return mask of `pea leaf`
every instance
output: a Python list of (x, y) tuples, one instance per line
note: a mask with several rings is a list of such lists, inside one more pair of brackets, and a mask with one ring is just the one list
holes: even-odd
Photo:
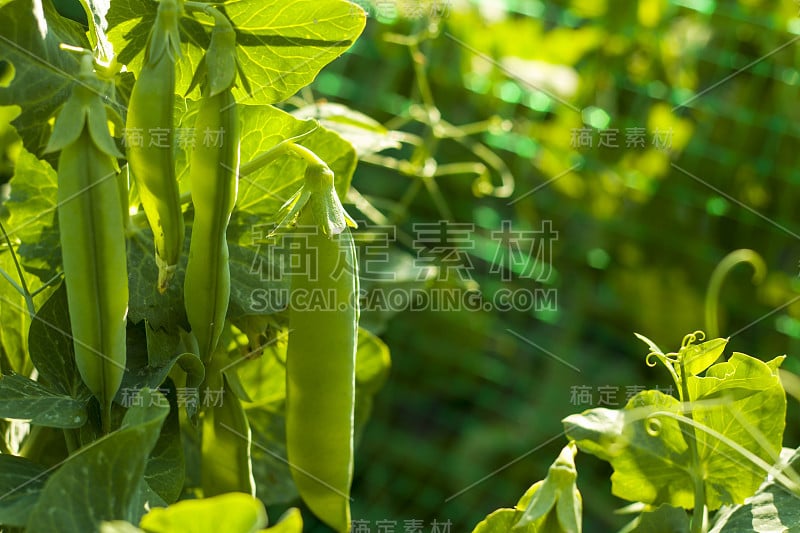
[[(135, 406), (127, 411), (119, 429), (83, 448), (80, 452), (69, 457), (48, 479), (36, 504), (31, 512), (26, 531), (31, 533), (61, 531), (68, 533), (76, 533), (96, 530), (102, 521), (121, 519), (136, 523), (144, 512), (144, 498), (151, 500), (155, 496), (144, 481), (146, 461), (158, 438), (160, 430), (169, 410), (167, 406), (150, 401), (150, 395), (161, 394), (145, 390), (142, 394), (145, 400), (142, 406)], [(89, 491), (89, 487), (108, 487), (108, 491)], [(149, 490), (154, 496), (145, 496)]]
[[(767, 363), (741, 353), (734, 352), (728, 361), (710, 367), (704, 377), (690, 377), (689, 390), (693, 401), (708, 401), (708, 407), (694, 405), (693, 416), (696, 421), (718, 431), (755, 454), (769, 464), (773, 463), (781, 449), (786, 416), (786, 402), (785, 393), (778, 377), (778, 367), (785, 357), (781, 356)], [(712, 511), (724, 504), (739, 503), (754, 493), (764, 478), (764, 471), (743, 460), (735, 450), (718, 439), (705, 433), (698, 433), (698, 452), (707, 472), (707, 504)]]
[[(749, 533), (753, 531), (779, 531), (791, 533), (800, 533), (800, 495), (791, 492), (770, 477), (761, 486), (758, 491), (743, 504), (721, 510), (710, 533)], [(796, 470), (800, 467), (800, 454), (790, 449), (784, 449), (790, 457), (787, 463)]]
[(188, 331), (189, 327), (183, 304), (183, 286), (189, 243), (188, 235), (184, 242), (184, 247), (179, 266), (165, 293), (161, 294), (157, 289), (158, 270), (154, 258), (154, 246), (152, 232), (147, 228), (136, 231), (128, 239), (127, 251), (129, 282), (129, 320), (138, 324), (146, 319), (154, 330), (162, 330), (175, 331), (179, 326)]
[(664, 504), (652, 511), (643, 512), (634, 522), (632, 529), (624, 528), (627, 533), (690, 533), (690, 524), (689, 519), (685, 510)]
[[(622, 410), (595, 409), (563, 419), (567, 434), (583, 450), (610, 462), (615, 471), (612, 477), (612, 492), (621, 498), (656, 505), (664, 503), (690, 510), (694, 505), (693, 482), (694, 476), (703, 476), (708, 508), (714, 510), (725, 504), (740, 504), (757, 489), (765, 473), (724, 440), (706, 431), (681, 426), (676, 418), (684, 413), (679, 400), (656, 391), (645, 391), (634, 396)], [(732, 441), (771, 465), (780, 448), (785, 423), (786, 399), (777, 372), (783, 356), (766, 363), (741, 353), (734, 353), (728, 361), (711, 366), (704, 377), (689, 376), (688, 383), (693, 421)], [(687, 440), (696, 434), (700, 471), (694, 473)]]
[(48, 477), (49, 471), (44, 467), (24, 458), (0, 453), (0, 506), (0, 521), (3, 525), (21, 527), (25, 525), (34, 506)]
[(302, 533), (303, 529), (303, 525), (302, 516), (300, 510), (296, 508), (290, 508), (280, 517), (277, 523), (273, 526), (260, 531), (259, 533)]
[(370, 117), (341, 104), (328, 102), (320, 102), (297, 110), (292, 113), (296, 117), (304, 119), (313, 118), (319, 120), (322, 125), (338, 134), (351, 143), (360, 158), (372, 154), (391, 148), (397, 149), (401, 148), (400, 138), (396, 132), (390, 131), (381, 124)]
[(161, 390), (166, 392), (166, 398), (169, 403), (170, 410), (165, 420), (158, 439), (149, 457), (144, 476), (147, 485), (167, 503), (172, 503), (178, 500), (183, 488), (185, 473), (185, 464), (182, 443), (180, 437), (180, 430), (179, 409), (177, 391), (173, 382), (168, 378)]
[(297, 0), (292, 3), (292, 9), (285, 9), (285, 3), (280, 0), (246, 0), (239, 2), (232, 2), (225, 5), (226, 10), (237, 29), (237, 44), (242, 48), (239, 56), (242, 67), (252, 86), (254, 103), (274, 103), (282, 101), (313, 81), (320, 69), (341, 55), (353, 44), (364, 28), (366, 20), (365, 13), (355, 4), (342, 0)]
[(80, 401), (66, 395), (57, 393), (37, 382), (16, 374), (1, 377), (0, 382), (0, 418), (27, 420), (36, 425), (59, 428), (77, 428), (86, 423), (88, 416), (86, 409), (87, 399)]
[(14, 175), (9, 183), (11, 189), (10, 198), (3, 204), (9, 210), (9, 217), (5, 225), (8, 234), (13, 242), (19, 242), (18, 253), (23, 266), (29, 271), (36, 273), (42, 280), (50, 280), (61, 267), (61, 256), (56, 211), (57, 174), (49, 164), (37, 158), (27, 150), (22, 150), (19, 155)]
[(358, 329), (358, 346), (356, 376), (356, 384), (364, 393), (375, 394), (383, 385), (388, 377), (391, 361), (389, 349), (381, 339), (363, 328)]
[(682, 349), (680, 353), (683, 359), (685, 371), (690, 375), (697, 375), (705, 370), (721, 356), (729, 339), (717, 338), (698, 344), (692, 344)]
[(189, 373), (187, 387), (199, 385), (204, 376), (204, 368), (197, 355), (183, 352), (179, 349), (177, 337), (164, 330), (154, 330), (146, 323), (136, 327), (128, 327), (128, 335), (129, 343), (125, 374), (114, 401), (128, 407), (131, 400), (141, 389), (146, 388), (156, 389), (164, 382), (176, 363)]
[(141, 518), (140, 527), (149, 533), (171, 533), (178, 531), (189, 533), (215, 533), (222, 531), (233, 533), (254, 533), (267, 525), (267, 515), (263, 504), (257, 499), (242, 493), (228, 493), (209, 498), (182, 501), (165, 508), (154, 509)]
[(90, 48), (82, 26), (59, 15), (50, 0), (42, 0), (36, 4), (41, 6), (41, 10), (33, 9), (30, 2), (23, 0), (14, 0), (0, 6), (0, 20), (5, 21), (3, 25), (3, 37), (0, 41), (0, 57), (13, 64), (14, 76), (8, 87), (0, 87), (0, 105), (17, 105), (21, 107), (21, 113), (13, 122), (27, 150), (36, 154), (40, 153), (45, 144), (50, 132), (48, 121), (55, 111), (69, 96), (74, 79), (73, 75), (78, 69), (78, 56), (58, 49), (61, 43)]
[(39, 379), (56, 391), (80, 400), (88, 399), (91, 394), (83, 382), (76, 367), (65, 284), (61, 283), (58, 287), (37, 312), (30, 328), (29, 339), (30, 356), (39, 373)]
[[(31, 363), (28, 357), (28, 333), (31, 321), (24, 298), (16, 288), (4, 279), (0, 279), (0, 322), (3, 326), (0, 330), (0, 353), (5, 355), (8, 363), (0, 363), (1, 370), (6, 373), (12, 371), (26, 375), (30, 375)], [(16, 279), (15, 268), (10, 252), (7, 250), (0, 253), (0, 268)]]
[(101, 523), (100, 529), (100, 533), (143, 533), (143, 530), (142, 530), (128, 522), (116, 520), (118, 521), (105, 521)]
[(658, 391), (651, 390), (642, 392), (631, 398), (623, 410), (593, 409), (578, 415), (571, 415), (563, 420), (567, 436), (576, 442), (580, 449), (610, 462), (614, 470), (612, 477), (612, 493), (621, 498), (653, 504), (664, 502), (689, 508), (693, 507), (693, 485), (687, 465), (691, 464), (688, 448), (677, 420), (659, 416), (655, 421), (647, 419), (650, 414), (661, 411), (677, 414), (682, 412), (679, 400)]

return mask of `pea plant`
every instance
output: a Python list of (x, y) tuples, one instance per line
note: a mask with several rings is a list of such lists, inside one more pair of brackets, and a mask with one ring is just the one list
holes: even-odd
[[(0, 284), (0, 524), (4, 531), (48, 532), (299, 531), (311, 516), (337, 531), (350, 531), (350, 497), (356, 440), (389, 368), (389, 351), (376, 336), (359, 327), (359, 266), (351, 229), (358, 227), (343, 205), (358, 158), (351, 140), (300, 110), (291, 113), (275, 106), (310, 84), (323, 67), (345, 52), (365, 28), (365, 12), (346, 0), (244, 1), (212, 4), (185, 0), (82, 1), (89, 27), (61, 16), (51, 2), (3, 1), (1, 104), (13, 107), (21, 148), (1, 213)], [(300, 498), (309, 513), (291, 508), (269, 529), (265, 505), (286, 505)]]
[(657, 390), (645, 390), (632, 397), (622, 409), (595, 408), (564, 418), (564, 431), (569, 443), (550, 468), (545, 479), (532, 485), (513, 508), (497, 510), (476, 526), (474, 532), (526, 531), (581, 532), (582, 499), (577, 484), (576, 456), (580, 450), (609, 463), (614, 471), (611, 479), (613, 495), (633, 503), (621, 511), (635, 515), (623, 532), (701, 532), (790, 531), (799, 521), (800, 478), (793, 467), (798, 459), (794, 449), (781, 448), (786, 416), (786, 394), (779, 378), (779, 368), (785, 356), (776, 357), (767, 362), (736, 351), (726, 361), (716, 362), (722, 357), (729, 339), (717, 338), (705, 341), (705, 333), (698, 331), (685, 336), (679, 351), (666, 353), (646, 337), (636, 334), (650, 348), (645, 360), (649, 366), (663, 365), (676, 384), (677, 398)]

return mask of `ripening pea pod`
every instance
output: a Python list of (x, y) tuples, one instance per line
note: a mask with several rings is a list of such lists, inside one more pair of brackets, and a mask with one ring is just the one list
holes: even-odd
[(241, 402), (234, 392), (226, 377), (220, 370), (216, 364), (209, 372), (206, 390), (213, 392), (209, 396), (214, 401), (207, 401), (203, 411), (202, 429), (201, 478), (204, 498), (230, 492), (243, 492), (255, 496), (255, 484), (252, 473), (251, 450), (252, 435), (247, 417)]
[(209, 6), (205, 11), (216, 18), (209, 47), (196, 73), (190, 89), (202, 78), (202, 93), (194, 131), (211, 133), (196, 143), (189, 161), (189, 176), (194, 215), (189, 255), (184, 284), (184, 303), (191, 330), (197, 340), (201, 359), (208, 364), (219, 341), (227, 312), (230, 296), (229, 254), (226, 236), (227, 228), (237, 195), (240, 154), (240, 128), (237, 105), (232, 93), (236, 72), (236, 55), (235, 32), (227, 18)]
[(311, 511), (321, 520), (337, 531), (350, 531), (349, 495), (353, 472), (353, 444), (355, 389), (355, 364), (359, 315), (358, 298), (359, 288), (355, 247), (348, 226), (356, 226), (344, 210), (334, 188), (333, 174), (325, 164), (307, 166), (303, 188), (287, 203), (291, 208), (280, 224), (298, 214), (298, 229), (291, 249), (311, 264), (309, 272), (291, 273), (291, 291), (299, 297), (290, 302), (322, 302), (320, 298), (311, 297), (313, 290), (326, 299), (321, 307), (290, 306), (286, 374), (286, 432), (287, 454), (290, 470), (300, 495)]
[(86, 53), (82, 58), (79, 80), (56, 119), (46, 152), (61, 151), (58, 162), (57, 210), (64, 272), (76, 362), (81, 377), (100, 404), (104, 430), (109, 431), (111, 403), (121, 383), (126, 363), (126, 323), (128, 307), (128, 287), (125, 234), (117, 178), (117, 157), (121, 157), (109, 132), (108, 121), (115, 113), (102, 102), (103, 84), (95, 74), (91, 55)]
[(179, 21), (183, 11), (182, 0), (160, 0), (155, 21), (148, 40), (143, 67), (133, 87), (129, 103), (126, 128), (128, 132), (141, 132), (141, 142), (129, 142), (127, 152), (129, 165), (137, 184), (142, 205), (154, 236), (155, 257), (159, 272), (157, 286), (160, 293), (165, 292), (178, 264), (183, 246), (184, 234), (184, 224), (174, 160), (174, 135), (173, 122), (176, 60), (180, 57), (180, 42)]

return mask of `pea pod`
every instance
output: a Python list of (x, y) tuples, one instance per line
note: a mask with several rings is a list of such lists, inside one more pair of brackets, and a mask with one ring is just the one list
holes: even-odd
[(206, 76), (195, 126), (196, 132), (210, 132), (211, 136), (197, 143), (190, 157), (189, 177), (194, 214), (194, 219), (184, 289), (184, 301), (189, 323), (198, 343), (201, 358), (208, 363), (218, 343), (228, 308), (230, 295), (230, 276), (226, 232), (237, 194), (239, 166), (240, 128), (236, 102), (231, 91), (235, 77), (235, 33), (227, 19), (213, 8), (207, 8), (216, 20), (208, 50), (199, 68), (195, 79)]
[(248, 420), (240, 400), (233, 391), (226, 376), (217, 369), (211, 369), (207, 385), (210, 390), (219, 393), (213, 405), (206, 405), (203, 413), (201, 481), (205, 498), (229, 492), (244, 492), (255, 496), (255, 484), (252, 473), (252, 465), (250, 455), (252, 438)]
[(82, 59), (79, 81), (57, 118), (46, 151), (61, 151), (58, 162), (58, 215), (61, 248), (76, 362), (81, 377), (100, 404), (104, 429), (109, 430), (111, 403), (121, 383), (126, 364), (126, 322), (128, 306), (128, 288), (125, 233), (116, 175), (118, 170), (116, 157), (121, 157), (109, 132), (108, 121), (113, 112), (104, 105), (102, 95), (104, 87), (94, 72), (91, 55), (85, 54)]
[(139, 194), (145, 213), (154, 235), (156, 261), (158, 268), (158, 288), (161, 293), (165, 292), (178, 264), (183, 245), (184, 225), (174, 161), (174, 138), (173, 119), (176, 59), (180, 56), (180, 43), (179, 22), (182, 12), (181, 0), (160, 0), (154, 25), (149, 36), (143, 67), (133, 87), (129, 103), (126, 128), (129, 133), (141, 132), (140, 142), (129, 142), (127, 152), (129, 164), (138, 187)]
[(353, 440), (355, 384), (355, 361), (359, 312), (357, 266), (354, 243), (347, 226), (354, 225), (344, 211), (333, 187), (333, 174), (325, 165), (309, 165), (303, 188), (290, 202), (288, 218), (298, 214), (298, 232), (294, 237), (293, 252), (306, 259), (314, 268), (309, 272), (291, 274), (292, 302), (320, 302), (312, 293), (325, 298), (325, 304), (318, 308), (290, 304), (287, 361), (286, 434), (288, 462), (300, 495), (313, 513), (336, 531), (350, 531), (349, 497), (353, 471)]

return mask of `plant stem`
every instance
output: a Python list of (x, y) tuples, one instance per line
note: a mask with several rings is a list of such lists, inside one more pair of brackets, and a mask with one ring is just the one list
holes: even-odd
[(80, 448), (78, 440), (76, 434), (76, 430), (72, 429), (63, 429), (66, 446), (68, 453), (71, 455)]
[[(694, 426), (680, 422), (682, 431), (687, 437), (687, 444), (691, 458), (692, 466), (691, 470), (694, 484), (694, 506), (692, 520), (692, 533), (705, 533), (707, 530), (707, 509), (705, 499), (705, 485), (704, 487), (705, 475), (701, 471), (701, 467), (697, 443), (697, 433)], [(688, 390), (687, 377), (682, 356), (679, 359), (681, 394), (681, 403), (691, 403)], [(685, 411), (687, 419), (693, 421), (691, 409)]]
[(306, 148), (296, 144), (296, 142), (316, 131), (319, 125), (317, 123), (314, 128), (302, 134), (286, 139), (269, 149), (259, 154), (251, 160), (241, 165), (239, 171), (240, 177), (245, 176), (262, 168), (273, 161), (291, 151), (310, 164), (318, 164), (322, 161), (315, 154)]

